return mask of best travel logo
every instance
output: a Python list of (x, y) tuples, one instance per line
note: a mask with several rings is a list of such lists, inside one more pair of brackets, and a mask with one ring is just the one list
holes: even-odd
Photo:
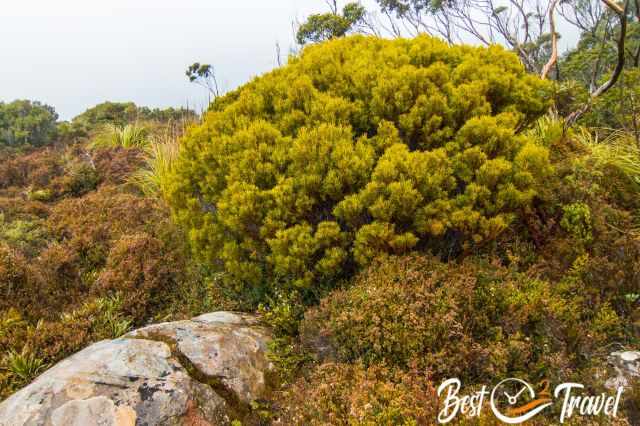
[(458, 378), (452, 378), (445, 381), (438, 387), (437, 392), (443, 403), (442, 408), (438, 414), (438, 423), (444, 424), (450, 422), (460, 415), (471, 417), (479, 417), (487, 402), (493, 414), (499, 420), (508, 424), (519, 424), (531, 419), (551, 406), (557, 401), (561, 401), (562, 405), (559, 420), (562, 423), (573, 416), (596, 416), (601, 415), (616, 418), (623, 388), (619, 387), (614, 395), (608, 395), (604, 393), (597, 395), (586, 395), (582, 392), (584, 385), (577, 383), (562, 383), (555, 387), (552, 394), (549, 389), (549, 380), (543, 380), (535, 388), (524, 380), (516, 378), (508, 378), (501, 381), (490, 391), (484, 385), (479, 391), (465, 395), (460, 394), (462, 383)]

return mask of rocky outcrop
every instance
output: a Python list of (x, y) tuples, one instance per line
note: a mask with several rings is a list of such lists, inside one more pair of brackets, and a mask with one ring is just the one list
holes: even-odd
[(616, 389), (619, 387), (629, 387), (632, 382), (640, 378), (640, 352), (636, 351), (618, 351), (610, 354), (608, 358), (608, 363), (613, 369), (615, 376), (610, 378), (606, 381), (605, 386), (610, 389)]
[(271, 376), (272, 366), (265, 355), (270, 334), (252, 316), (228, 312), (216, 312), (185, 321), (157, 324), (134, 331), (118, 339), (98, 342), (62, 361), (40, 376), (35, 381), (0, 404), (0, 426), (36, 425), (71, 426), (112, 425), (225, 425), (236, 419), (251, 423), (251, 404), (267, 397), (272, 386)]

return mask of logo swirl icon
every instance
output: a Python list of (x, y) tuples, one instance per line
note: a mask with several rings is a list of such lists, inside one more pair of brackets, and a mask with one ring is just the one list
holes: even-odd
[[(536, 393), (531, 385), (523, 380), (515, 378), (509, 378), (502, 381), (496, 385), (491, 393), (490, 400), (491, 409), (496, 417), (503, 422), (509, 424), (518, 424), (530, 419), (552, 404), (548, 389), (548, 381), (542, 381), (543, 389), (537, 399)], [(507, 405), (506, 409), (500, 407), (499, 401), (505, 397)], [(525, 399), (530, 401), (518, 405), (519, 400)]]

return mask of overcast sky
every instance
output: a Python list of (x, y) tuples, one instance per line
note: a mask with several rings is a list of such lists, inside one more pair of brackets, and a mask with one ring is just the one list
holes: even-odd
[(326, 11), (323, 0), (1, 0), (0, 13), (0, 100), (9, 101), (19, 98), (36, 99), (53, 105), (63, 119), (69, 119), (91, 106), (104, 101), (133, 101), (139, 105), (160, 106), (185, 106), (187, 102), (200, 108), (207, 102), (204, 89), (189, 83), (184, 74), (187, 66), (195, 61), (214, 64), (224, 87), (232, 88), (274, 67), (276, 62), (275, 43), (280, 42), (284, 57), (293, 40), (291, 21), (314, 12)]
[[(206, 104), (205, 90), (188, 82), (184, 74), (188, 65), (196, 61), (214, 64), (224, 88), (230, 89), (274, 67), (276, 63), (275, 44), (279, 41), (284, 57), (293, 42), (292, 21), (316, 12), (326, 12), (324, 0), (0, 0), (0, 100), (29, 99), (40, 100), (55, 107), (62, 119), (69, 119), (98, 103), (105, 101), (132, 101), (139, 105), (159, 107), (191, 105), (200, 111)], [(374, 0), (364, 0), (363, 5), (372, 5)]]

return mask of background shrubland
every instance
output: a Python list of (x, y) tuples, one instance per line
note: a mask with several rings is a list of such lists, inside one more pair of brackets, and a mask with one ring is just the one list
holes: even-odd
[[(145, 197), (141, 186), (152, 179), (162, 179), (146, 165), (154, 158), (146, 152), (151, 146), (161, 150), (164, 143), (175, 144), (178, 136), (193, 121), (194, 113), (140, 109), (131, 104), (107, 104), (90, 109), (70, 123), (58, 123), (59, 127), (83, 125), (76, 133), (54, 128), (48, 140), (35, 142), (33, 134), (19, 148), (11, 145), (0, 164), (0, 395), (5, 396), (57, 361), (97, 340), (119, 336), (133, 327), (168, 318), (180, 318), (215, 308), (218, 302), (209, 290), (214, 278), (207, 275), (202, 267), (191, 261), (182, 231), (174, 225), (162, 197)], [(114, 130), (119, 131), (135, 127), (139, 143), (129, 143), (126, 138), (111, 137), (108, 143), (102, 143)], [(69, 141), (59, 136), (65, 131), (72, 136)]]

